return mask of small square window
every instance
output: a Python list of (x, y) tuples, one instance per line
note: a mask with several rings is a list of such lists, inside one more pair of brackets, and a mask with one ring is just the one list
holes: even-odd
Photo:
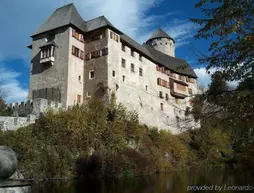
[(163, 96), (163, 92), (161, 90), (159, 93), (159, 96), (162, 100)]
[(91, 97), (91, 92), (87, 92), (87, 97)]
[(139, 75), (142, 76), (143, 76), (143, 69), (141, 68), (139, 68)]
[(125, 53), (126, 49), (126, 48), (124, 44), (122, 44), (122, 51), (124, 51)]
[(135, 72), (135, 69), (134, 64), (131, 64), (131, 71), (134, 72)]
[(89, 79), (93, 79), (95, 76), (95, 71), (90, 71), (89, 74)]
[(77, 103), (81, 103), (81, 95), (77, 95)]
[(102, 52), (102, 56), (104, 56), (108, 55), (108, 48), (105, 48), (101, 50)]
[(112, 76), (115, 77), (115, 71), (113, 69), (112, 74)]
[(162, 111), (164, 110), (163, 103), (160, 103), (161, 112)]
[(126, 66), (126, 60), (124, 59), (122, 59), (122, 67), (125, 68)]
[(169, 95), (167, 93), (166, 95), (166, 101), (170, 100), (169, 99)]
[(125, 80), (125, 76), (122, 76), (123, 83)]
[(131, 56), (134, 57), (135, 55), (134, 54), (134, 50), (131, 50)]

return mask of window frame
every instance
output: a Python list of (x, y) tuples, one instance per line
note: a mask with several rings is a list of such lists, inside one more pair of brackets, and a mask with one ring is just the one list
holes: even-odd
[[(89, 80), (91, 80), (95, 78), (95, 70), (90, 70), (89, 73)], [(92, 78), (92, 74), (93, 72), (93, 76)]]

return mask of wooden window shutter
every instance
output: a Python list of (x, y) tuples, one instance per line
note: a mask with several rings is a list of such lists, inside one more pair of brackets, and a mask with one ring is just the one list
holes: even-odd
[(75, 48), (76, 47), (72, 46), (72, 54), (75, 54)]
[(72, 29), (72, 36), (75, 37), (75, 33), (76, 33), (75, 29)]

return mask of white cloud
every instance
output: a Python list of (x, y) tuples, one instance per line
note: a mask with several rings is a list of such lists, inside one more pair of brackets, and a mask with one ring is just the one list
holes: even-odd
[[(0, 11), (0, 19), (4, 22), (4, 26), (1, 30), (0, 43), (0, 53), (5, 60), (9, 58), (22, 58), (26, 60), (27, 64), (29, 64), (31, 51), (25, 47), (31, 44), (31, 40), (30, 35), (34, 33), (45, 20), (53, 13), (55, 9), (69, 3), (73, 2), (84, 20), (88, 20), (99, 16), (104, 15), (119, 29), (141, 43), (145, 41), (151, 34), (155, 30), (154, 26), (162, 26), (177, 42), (176, 46), (180, 46), (189, 43), (188, 39), (191, 35), (194, 28), (192, 23), (185, 20), (178, 20), (175, 16), (179, 15), (179, 12), (171, 12), (161, 15), (154, 15), (148, 14), (148, 11), (157, 6), (165, 0), (71, 0), (60, 0), (56, 1), (48, 0), (39, 1), (29, 0), (23, 1), (9, 0), (1, 2)], [(169, 15), (171, 19), (167, 19)], [(165, 23), (169, 20), (169, 23)]]
[(211, 82), (211, 77), (207, 72), (206, 68), (197, 68), (199, 69), (194, 69), (195, 72), (198, 77), (198, 83), (200, 87), (207, 88), (208, 86)]
[(17, 79), (21, 74), (17, 72), (9, 70), (6, 68), (1, 64), (0, 67), (0, 90), (4, 91), (6, 93), (6, 97), (5, 99), (7, 103), (18, 102), (23, 101), (27, 99), (28, 93), (27, 89), (23, 88), (22, 87)]
[[(200, 87), (207, 88), (211, 82), (211, 75), (217, 71), (215, 68), (214, 68), (210, 70), (209, 69), (210, 73), (211, 74), (208, 74), (206, 68), (198, 68), (193, 70), (195, 71), (195, 72), (198, 77), (198, 83)], [(236, 88), (238, 86), (239, 82), (240, 81), (229, 81), (231, 82), (227, 82), (227, 83), (230, 89), (231, 88)]]
[(171, 20), (171, 21), (167, 26), (166, 30), (169, 35), (176, 41), (176, 47), (180, 47), (189, 43), (192, 38), (193, 38), (197, 28), (197, 26), (193, 23), (187, 20), (181, 20), (174, 18), (176, 19)]
[(9, 0), (1, 2), (0, 11), (0, 19), (4, 22), (4, 26), (1, 30), (0, 43), (0, 53), (5, 60), (9, 58), (24, 58), (29, 64), (30, 56), (30, 50), (25, 47), (32, 43), (30, 37), (49, 16), (53, 13), (55, 9), (69, 3), (73, 2), (84, 20), (88, 20), (99, 16), (104, 15), (118, 28), (135, 39), (140, 35), (141, 35), (143, 30), (150, 26), (150, 24), (158, 23), (158, 22), (162, 16), (152, 15), (147, 15), (147, 13), (151, 8), (155, 7), (164, 0), (84, 0), (75, 0), (71, 1), (67, 0), (60, 0), (56, 1), (48, 0), (39, 1), (29, 0), (23, 1)]

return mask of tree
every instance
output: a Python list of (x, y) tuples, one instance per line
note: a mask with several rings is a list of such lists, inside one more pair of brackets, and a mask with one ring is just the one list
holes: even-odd
[[(201, 0), (194, 6), (200, 9), (205, 14), (206, 18), (193, 18), (190, 20), (199, 25), (200, 27), (195, 37), (197, 39), (210, 39), (211, 43), (207, 54), (201, 54), (199, 61), (201, 63), (206, 63), (208, 72), (213, 68), (217, 69), (217, 72), (212, 76), (213, 81), (206, 95), (206, 99), (211, 102), (212, 100), (216, 99), (217, 104), (223, 108), (219, 109), (227, 115), (225, 122), (233, 123), (233, 125), (250, 123), (248, 127), (252, 127), (253, 126), (249, 120), (253, 120), (254, 114), (253, 108), (251, 103), (254, 97), (254, 91), (250, 89), (246, 93), (246, 85), (244, 89), (240, 89), (247, 80), (253, 81), (254, 73), (254, 24), (254, 5), (252, 0)], [(235, 80), (242, 81), (241, 86), (233, 90), (228, 90), (225, 86), (226, 81), (233, 81)], [(248, 85), (252, 85), (253, 83), (248, 82)]]
[(225, 80), (233, 81), (234, 80), (240, 80), (244, 77), (249, 76), (254, 66), (253, 56), (254, 56), (254, 7), (253, 0), (201, 0), (194, 6), (200, 9), (206, 16), (206, 18), (199, 19), (193, 18), (190, 20), (201, 26), (195, 38), (198, 39), (202, 38), (207, 39), (211, 39), (211, 42), (208, 54), (203, 54), (199, 61), (208, 64), (207, 69), (216, 68), (216, 69), (220, 68)]

